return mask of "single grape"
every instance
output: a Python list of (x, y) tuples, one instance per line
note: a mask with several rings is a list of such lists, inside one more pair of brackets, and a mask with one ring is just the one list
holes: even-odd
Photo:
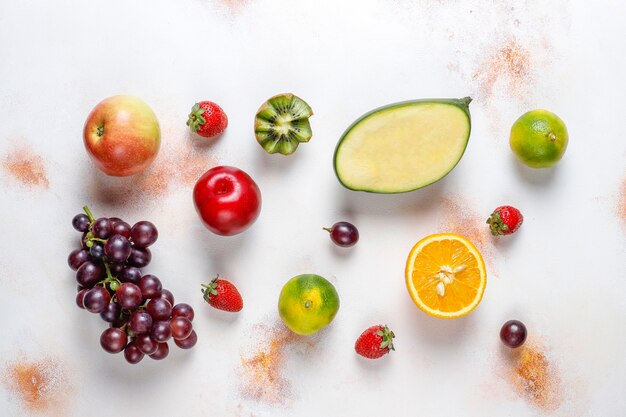
[(136, 337), (134, 341), (139, 350), (145, 354), (150, 355), (154, 354), (158, 348), (158, 344), (155, 340), (151, 338), (149, 334), (144, 334)]
[(94, 287), (86, 292), (83, 298), (83, 304), (86, 310), (92, 313), (100, 313), (106, 309), (110, 301), (110, 295), (108, 291), (102, 287)]
[(86, 261), (79, 267), (76, 273), (76, 279), (78, 284), (86, 288), (91, 288), (105, 277), (105, 271), (103, 267), (97, 264), (92, 261)]
[(124, 356), (127, 362), (131, 364), (136, 364), (140, 362), (144, 357), (144, 353), (137, 347), (134, 341), (125, 346), (124, 352)]
[(128, 259), (128, 264), (135, 267), (142, 268), (146, 266), (150, 263), (151, 259), (151, 254), (150, 250), (146, 248), (142, 249), (134, 247), (131, 248), (131, 253)]
[(119, 273), (118, 278), (123, 282), (129, 282), (138, 285), (142, 276), (141, 270), (136, 267), (128, 266), (123, 270)]
[(101, 260), (104, 255), (104, 248), (102, 244), (98, 243), (95, 243), (91, 246), (90, 251), (90, 255), (91, 255), (93, 259), (96, 259)]
[(111, 327), (121, 327), (125, 325), (130, 319), (130, 313), (126, 310), (122, 309), (122, 314), (121, 314), (111, 323)]
[(86, 232), (89, 228), (89, 218), (86, 214), (82, 213), (78, 213), (72, 220), (72, 225), (74, 229), (80, 232)]
[(516, 348), (522, 345), (525, 341), (527, 337), (527, 330), (525, 326), (521, 321), (515, 320), (508, 320), (502, 327), (500, 333), (500, 339), (507, 347), (512, 348)]
[(158, 346), (156, 350), (153, 354), (149, 355), (151, 359), (157, 360), (161, 360), (168, 356), (169, 352), (169, 348), (168, 344), (165, 342), (163, 343), (158, 343)]
[(185, 349), (189, 349), (193, 347), (197, 342), (197, 335), (194, 329), (192, 331), (189, 336), (185, 339), (180, 340), (174, 339), (175, 344), (180, 348)]
[(168, 341), (172, 336), (172, 332), (169, 321), (156, 321), (152, 326), (150, 333), (150, 336), (157, 342), (162, 343)]
[(108, 238), (104, 246), (104, 253), (109, 261), (117, 263), (122, 263), (126, 261), (130, 255), (131, 251), (131, 245), (128, 239), (121, 235), (117, 234)]
[(193, 321), (194, 315), (194, 311), (192, 307), (188, 304), (184, 303), (180, 303), (175, 305), (172, 309), (171, 317), (174, 318), (178, 317), (182, 317), (187, 318), (190, 322)]
[(191, 321), (184, 317), (177, 317), (170, 320), (170, 325), (172, 332), (172, 338), (179, 340), (186, 339), (190, 335), (193, 328)]
[(159, 298), (162, 293), (162, 285), (160, 280), (156, 276), (152, 275), (146, 275), (141, 278), (139, 285), (144, 298), (150, 299), (155, 298)]
[(91, 230), (95, 237), (101, 239), (107, 239), (111, 235), (112, 231), (112, 225), (110, 220), (106, 218), (98, 218), (92, 223)]
[(125, 309), (133, 309), (142, 304), (143, 298), (140, 288), (136, 285), (131, 283), (122, 283), (119, 288), (115, 293), (118, 303)]
[(153, 321), (152, 317), (146, 312), (142, 310), (135, 310), (131, 315), (129, 321), (129, 327), (131, 331), (137, 335), (148, 333), (152, 327)]
[(100, 343), (103, 349), (109, 353), (118, 353), (122, 351), (125, 347), (127, 343), (127, 336), (125, 332), (118, 328), (113, 327), (105, 330), (101, 335), (100, 339)]
[(112, 263), (108, 265), (112, 273), (117, 274), (118, 274), (126, 268), (126, 265), (123, 263)]
[(76, 296), (76, 304), (79, 308), (84, 309), (85, 309), (83, 301), (85, 293), (90, 290), (85, 288), (84, 288), (79, 290)]
[(67, 260), (69, 265), (71, 269), (75, 271), (84, 263), (92, 259), (88, 252), (83, 249), (74, 249), (69, 255)]
[(105, 322), (112, 323), (120, 316), (122, 310), (120, 305), (114, 302), (110, 302), (100, 314), (100, 316)]
[(171, 291), (170, 291), (166, 289), (162, 289), (160, 298), (163, 298), (169, 301), (172, 306), (174, 305), (174, 297)]
[(155, 226), (151, 222), (147, 221), (140, 221), (133, 226), (131, 230), (130, 238), (134, 245), (135, 246), (141, 248), (146, 248), (151, 245), (157, 240), (158, 236), (158, 232)]
[(120, 219), (116, 218), (110, 218), (110, 219), (112, 223), (112, 234), (118, 234), (128, 238), (130, 237), (131, 228), (129, 224)]
[(333, 242), (337, 245), (341, 247), (350, 247), (354, 245), (358, 242), (359, 238), (359, 233), (357, 228), (353, 225), (351, 223), (342, 221), (336, 223), (330, 228), (323, 228), (330, 233), (330, 237)]
[(160, 298), (156, 298), (148, 301), (146, 305), (146, 310), (152, 317), (156, 321), (160, 321), (169, 319), (171, 314), (172, 310), (171, 304), (166, 299)]

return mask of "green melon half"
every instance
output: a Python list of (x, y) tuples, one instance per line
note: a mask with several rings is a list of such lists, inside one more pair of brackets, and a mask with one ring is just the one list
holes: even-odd
[(400, 193), (415, 190), (436, 182), (448, 174), (458, 163), (465, 151), (471, 131), (471, 120), (468, 106), (472, 98), (467, 97), (462, 99), (424, 99), (391, 104), (374, 110), (362, 116), (347, 129), (339, 141), (334, 154), (334, 169), (341, 184), (352, 190), (380, 193)]

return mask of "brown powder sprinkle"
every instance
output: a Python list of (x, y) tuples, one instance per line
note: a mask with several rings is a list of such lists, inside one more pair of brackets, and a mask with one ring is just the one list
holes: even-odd
[(4, 156), (2, 163), (3, 170), (8, 174), (24, 185), (30, 188), (40, 187), (45, 188), (49, 188), (49, 180), (46, 171), (46, 166), (43, 157), (35, 153), (29, 145), (24, 144), (19, 147), (17, 147)]
[(36, 361), (24, 360), (18, 360), (7, 364), (3, 374), (3, 380), (4, 384), (8, 390), (21, 400), (21, 404), (27, 409), (32, 411), (39, 412), (58, 410), (62, 404), (65, 393), (69, 392), (67, 385), (67, 380), (62, 366), (56, 359), (50, 358), (45, 358)]
[(621, 189), (619, 190), (618, 203), (616, 210), (619, 217), (626, 226), (626, 177), (621, 184)]
[(263, 333), (267, 339), (255, 348), (256, 353), (249, 356), (241, 357), (242, 372), (241, 373), (242, 379), (240, 388), (242, 397), (272, 405), (285, 405), (292, 394), (291, 382), (284, 375), (287, 348), (301, 342), (305, 343), (304, 338), (293, 333), (280, 323), (271, 328), (264, 325), (257, 326), (258, 333)]
[(527, 343), (515, 357), (515, 367), (512, 376), (512, 384), (516, 391), (527, 400), (539, 408), (545, 411), (554, 411), (561, 405), (560, 382), (555, 368), (541, 350), (537, 347)]
[(532, 57), (529, 49), (518, 41), (514, 39), (509, 39), (502, 44), (496, 47), (478, 67), (474, 73), (472, 78), (477, 84), (478, 89), (477, 98), (483, 99), (487, 99), (494, 95), (499, 85), (506, 93), (508, 97), (513, 96), (518, 99), (521, 103), (525, 103), (530, 95), (530, 83), (533, 77)]
[(134, 176), (122, 178), (112, 178), (101, 176), (95, 177), (95, 184), (87, 189), (102, 201), (119, 203), (126, 207), (140, 206), (164, 196), (173, 191), (174, 186), (181, 185), (188, 188), (193, 185), (205, 171), (217, 165), (217, 160), (215, 156), (199, 146), (190, 143), (188, 137), (184, 138), (176, 143), (169, 142), (163, 146), (153, 164), (145, 171)]
[(442, 198), (441, 203), (443, 216), (440, 223), (440, 232), (458, 234), (466, 238), (476, 246), (480, 252), (492, 273), (497, 274), (495, 267), (496, 249), (493, 238), (486, 223), (486, 216), (480, 215), (477, 211), (473, 210), (469, 202), (464, 198), (457, 195)]

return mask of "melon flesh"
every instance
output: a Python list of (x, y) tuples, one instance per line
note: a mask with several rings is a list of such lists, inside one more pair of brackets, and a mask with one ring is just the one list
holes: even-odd
[(416, 102), (387, 107), (369, 114), (358, 121), (346, 132), (337, 148), (335, 156), (335, 168), (338, 178), (347, 188), (380, 193), (393, 193), (411, 191), (433, 183), (442, 178), (454, 168), (461, 158), (468, 142), (470, 131), (470, 123), (469, 114), (454, 99), (449, 102)]

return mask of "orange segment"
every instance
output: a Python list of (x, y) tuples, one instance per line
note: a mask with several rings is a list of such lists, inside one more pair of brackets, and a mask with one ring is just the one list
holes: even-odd
[(472, 243), (462, 236), (454, 234), (435, 234), (426, 237), (418, 242), (412, 249), (408, 257), (405, 271), (407, 288), (410, 295), (417, 306), (425, 312), (430, 315), (442, 318), (455, 318), (463, 316), (471, 312), (481, 301), (486, 285), (486, 270), (481, 254)]

